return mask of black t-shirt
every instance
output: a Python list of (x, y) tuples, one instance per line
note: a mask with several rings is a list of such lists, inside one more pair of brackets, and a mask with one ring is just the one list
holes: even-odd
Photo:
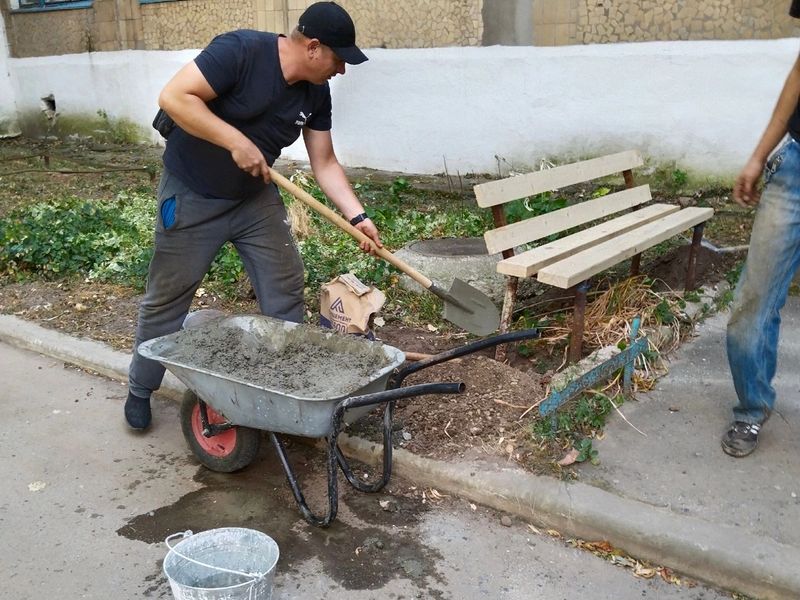
[[(798, 99), (798, 103), (793, 114), (790, 119), (788, 125), (788, 131), (793, 139), (800, 142), (800, 99)], [(800, 0), (792, 0), (792, 2), (789, 13), (793, 18), (800, 18)]]
[[(288, 86), (283, 76), (279, 59), (277, 34), (246, 30), (239, 30), (218, 36), (195, 59), (196, 64), (217, 95), (208, 105), (212, 112), (244, 133), (263, 152), (268, 164), (272, 165), (283, 149), (297, 140), (304, 126), (324, 132), (331, 129), (331, 99), (328, 83), (318, 85), (303, 81)], [(265, 185), (260, 177), (254, 177), (238, 168), (228, 150), (195, 137), (177, 127), (170, 133), (163, 159), (165, 166), (197, 193), (210, 197), (234, 199), (243, 199), (259, 193)]]
[(794, 112), (791, 116), (788, 123), (788, 132), (792, 138), (796, 141), (800, 142), (800, 100), (798, 100), (798, 104), (796, 107)]

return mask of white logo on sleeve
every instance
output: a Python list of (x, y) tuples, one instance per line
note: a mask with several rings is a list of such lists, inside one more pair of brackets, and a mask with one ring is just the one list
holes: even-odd
[(301, 112), (300, 110), (298, 119), (296, 120), (294, 124), (301, 127), (305, 126), (306, 123), (313, 113), (309, 113), (307, 116), (302, 110)]

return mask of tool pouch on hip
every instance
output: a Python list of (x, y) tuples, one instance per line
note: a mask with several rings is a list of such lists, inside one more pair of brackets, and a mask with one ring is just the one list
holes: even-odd
[(153, 128), (157, 130), (162, 137), (166, 139), (175, 127), (176, 125), (174, 121), (163, 109), (159, 109), (155, 116), (152, 124)]

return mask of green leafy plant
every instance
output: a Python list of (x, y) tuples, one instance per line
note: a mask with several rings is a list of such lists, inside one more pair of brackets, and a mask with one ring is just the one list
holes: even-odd
[(599, 464), (598, 451), (593, 448), (593, 444), (591, 438), (581, 438), (574, 447), (578, 451), (578, 455), (576, 459), (577, 462), (584, 462), (588, 460), (593, 464)]
[(684, 171), (676, 167), (671, 173), (672, 183), (675, 188), (679, 189), (683, 187), (687, 184), (688, 180), (688, 174)]
[(734, 297), (734, 293), (732, 289), (728, 289), (716, 299), (716, 304), (717, 308), (721, 310), (729, 307), (732, 302)]
[(145, 137), (140, 127), (135, 123), (129, 120), (122, 118), (111, 118), (105, 110), (101, 109), (96, 112), (102, 123), (101, 127), (103, 131), (107, 132), (105, 135), (109, 137), (111, 142), (118, 144), (133, 144)]
[(220, 250), (212, 263), (207, 276), (207, 280), (220, 285), (222, 294), (230, 297), (232, 288), (238, 283), (243, 276), (245, 271), (241, 259), (233, 246), (228, 243), (223, 246)]
[(725, 278), (731, 287), (731, 288), (735, 288), (741, 276), (742, 270), (744, 266), (744, 262), (739, 262), (735, 267), (730, 270), (725, 274)]
[(564, 198), (555, 196), (552, 192), (544, 192), (539, 194), (511, 202), (506, 205), (506, 216), (509, 223), (518, 222), (525, 219), (557, 210), (565, 207), (568, 201)]
[(653, 311), (653, 316), (656, 321), (661, 324), (671, 324), (676, 318), (672, 311), (668, 302), (664, 299), (662, 299)]
[[(142, 219), (132, 220), (129, 199), (122, 197), (110, 202), (93, 202), (74, 197), (69, 197), (55, 202), (32, 204), (11, 213), (7, 218), (0, 220), (0, 273), (17, 278), (30, 274), (37, 274), (50, 279), (60, 276), (72, 274), (105, 278), (124, 282), (133, 274), (141, 273), (150, 257), (140, 238)], [(128, 265), (122, 265), (123, 256)]]
[[(532, 426), (532, 433), (535, 437), (552, 439), (557, 438), (572, 440), (591, 435), (603, 427), (609, 414), (613, 408), (612, 401), (608, 396), (598, 393), (584, 393), (575, 400), (560, 408), (554, 418), (546, 418), (536, 421)], [(621, 396), (615, 399), (614, 403), (619, 406), (623, 400)]]
[(401, 177), (397, 177), (392, 183), (390, 187), (392, 198), (399, 199), (402, 192), (410, 191), (411, 186), (407, 179)]
[(699, 293), (693, 290), (692, 291), (688, 291), (684, 293), (683, 300), (686, 302), (699, 302), (701, 298)]

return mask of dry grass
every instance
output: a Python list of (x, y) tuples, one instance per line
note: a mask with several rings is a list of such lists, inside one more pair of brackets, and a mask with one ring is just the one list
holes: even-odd
[[(287, 205), (288, 216), (291, 224), (292, 232), (297, 240), (302, 240), (310, 238), (317, 233), (311, 217), (311, 210), (302, 202), (294, 200)], [(308, 189), (311, 183), (310, 176), (303, 172), (298, 170), (290, 178), (291, 181), (303, 189)]]
[[(629, 340), (631, 324), (636, 316), (641, 318), (641, 329), (655, 328), (663, 324), (659, 315), (660, 307), (666, 304), (671, 314), (676, 315), (681, 312), (678, 295), (672, 293), (667, 294), (654, 291), (650, 285), (644, 282), (644, 277), (635, 277), (619, 282), (600, 294), (587, 306), (585, 317), (584, 338), (583, 343), (586, 348), (595, 349)], [(541, 326), (542, 337), (554, 343), (566, 340), (571, 334), (573, 316), (571, 312), (564, 323)], [(653, 348), (661, 352), (667, 352), (673, 349), (679, 339), (680, 323), (679, 319), (673, 319), (668, 325), (676, 330), (669, 348)]]
[[(607, 346), (615, 346), (630, 341), (632, 323), (636, 317), (640, 318), (640, 335), (648, 335), (650, 351), (647, 355), (640, 355), (634, 377), (635, 390), (646, 391), (652, 388), (658, 376), (662, 375), (665, 367), (659, 357), (676, 349), (681, 339), (682, 320), (676, 316), (682, 313), (679, 294), (671, 292), (667, 293), (654, 291), (649, 283), (645, 283), (645, 278), (641, 276), (620, 281), (595, 297), (586, 309), (583, 345), (586, 350), (593, 350)], [(570, 310), (564, 322), (540, 325), (541, 338), (552, 344), (565, 344), (572, 332), (573, 315)], [(651, 335), (664, 326), (672, 328), (672, 335)], [(621, 382), (612, 380), (605, 391), (614, 390)]]

